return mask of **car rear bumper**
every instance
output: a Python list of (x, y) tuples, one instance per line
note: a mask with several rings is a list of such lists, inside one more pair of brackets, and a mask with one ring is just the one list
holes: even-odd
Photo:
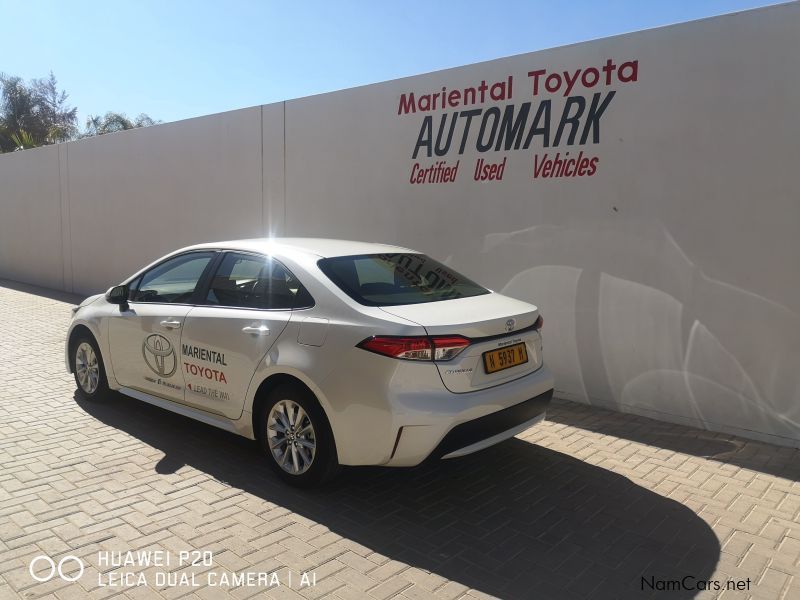
[(553, 388), (546, 392), (510, 407), (456, 426), (449, 431), (431, 454), (429, 458), (452, 458), (465, 455), (493, 445), (520, 433), (543, 419), (553, 394)]
[(554, 384), (553, 377), (545, 366), (537, 371), (512, 382), (488, 389), (466, 394), (428, 394), (425, 399), (428, 406), (435, 406), (438, 410), (428, 410), (423, 414), (411, 412), (409, 399), (401, 406), (395, 405), (397, 429), (391, 441), (393, 445), (386, 466), (414, 466), (429, 458), (452, 458), (480, 450), (518, 434), (542, 419), (552, 397)]

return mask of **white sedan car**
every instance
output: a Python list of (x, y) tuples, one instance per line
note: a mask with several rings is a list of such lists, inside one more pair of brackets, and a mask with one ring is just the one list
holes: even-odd
[(286, 481), (300, 486), (315, 485), (333, 476), (340, 465), (414, 466), (426, 459), (456, 457), (480, 450), (517, 434), (544, 418), (554, 387), (552, 375), (543, 365), (540, 329), (543, 321), (535, 306), (489, 291), (427, 255), (405, 248), (369, 243), (319, 239), (254, 239), (192, 246), (170, 253), (103, 294), (90, 297), (77, 307), (67, 336), (66, 361), (83, 396), (98, 400), (112, 390), (259, 441), (274, 470)]

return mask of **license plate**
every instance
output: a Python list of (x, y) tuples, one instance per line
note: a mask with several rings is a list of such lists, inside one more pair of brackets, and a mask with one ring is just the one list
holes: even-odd
[(483, 353), (483, 360), (486, 373), (489, 374), (513, 367), (528, 362), (528, 358), (525, 343), (519, 343), (507, 347)]

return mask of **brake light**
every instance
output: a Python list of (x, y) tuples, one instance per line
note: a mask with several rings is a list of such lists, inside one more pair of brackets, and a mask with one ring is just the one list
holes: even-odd
[(444, 361), (451, 360), (470, 344), (469, 339), (462, 336), (374, 336), (360, 342), (357, 347), (382, 355), (400, 359), (431, 361)]
[(357, 347), (379, 354), (395, 358), (409, 359), (414, 360), (431, 360), (432, 354), (432, 346), (429, 338), (422, 336), (405, 337), (393, 336), (374, 336), (359, 343)]

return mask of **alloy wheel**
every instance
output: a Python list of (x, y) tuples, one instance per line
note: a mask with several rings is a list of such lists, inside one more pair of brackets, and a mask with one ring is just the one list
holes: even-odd
[(85, 393), (91, 395), (97, 390), (100, 376), (100, 369), (97, 357), (93, 347), (86, 341), (80, 343), (76, 351), (75, 366), (78, 381), (81, 388)]
[(293, 475), (299, 475), (307, 471), (313, 463), (316, 450), (316, 436), (313, 424), (304, 409), (296, 402), (287, 399), (276, 402), (270, 410), (267, 420), (267, 436), (270, 450), (276, 462), (285, 471)]

